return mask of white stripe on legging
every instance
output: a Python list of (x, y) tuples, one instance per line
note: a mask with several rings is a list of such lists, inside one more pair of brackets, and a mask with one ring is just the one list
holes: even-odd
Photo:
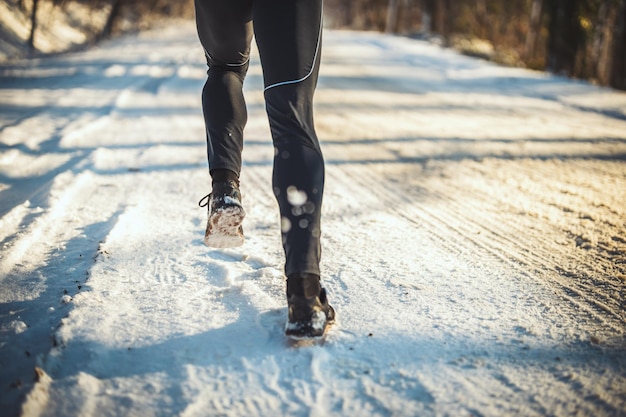
[(279, 82), (268, 86), (263, 89), (266, 91), (269, 89), (283, 85), (294, 84), (301, 82), (305, 80), (311, 76), (315, 68), (315, 64), (319, 52), (319, 48), (322, 34), (323, 20), (323, 2), (322, 4), (322, 9), (320, 19), (320, 26), (316, 48), (315, 54), (312, 62), (311, 69), (308, 74), (303, 77), (299, 79), (289, 81)]

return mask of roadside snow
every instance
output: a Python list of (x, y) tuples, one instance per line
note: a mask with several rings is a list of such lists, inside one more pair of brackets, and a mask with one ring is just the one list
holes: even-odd
[(626, 94), (539, 73), (500, 67), (414, 40), (369, 33), (326, 32), (323, 68), (317, 95), (317, 124), (327, 162), (327, 186), (324, 204), (323, 279), (339, 318), (323, 345), (290, 347), (282, 334), (286, 314), (278, 213), (270, 188), (273, 152), (263, 108), (260, 64), (255, 57), (246, 84), (249, 112), (242, 179), (246, 242), (240, 249), (210, 250), (202, 244), (206, 213), (195, 204), (209, 189), (199, 94), (205, 77), (203, 59), (191, 23), (112, 41), (88, 52), (9, 67), (0, 81), (0, 357), (1, 409), (28, 416), (172, 416), (245, 416), (610, 415), (626, 414), (625, 312), (626, 248)]

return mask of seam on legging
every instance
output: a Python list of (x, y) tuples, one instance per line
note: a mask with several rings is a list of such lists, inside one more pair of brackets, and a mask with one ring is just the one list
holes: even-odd
[(272, 88), (284, 85), (294, 84), (299, 83), (305, 80), (310, 77), (315, 69), (315, 65), (319, 51), (320, 47), (323, 25), (323, 2), (322, 4), (322, 8), (320, 20), (320, 25), (317, 43), (316, 46), (316, 50), (312, 62), (311, 69), (308, 74), (303, 77), (299, 79), (287, 81), (279, 82), (271, 85), (264, 88), (264, 92)]

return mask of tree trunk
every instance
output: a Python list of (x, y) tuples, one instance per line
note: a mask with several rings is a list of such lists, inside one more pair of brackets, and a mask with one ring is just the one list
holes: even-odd
[(435, 32), (439, 33), (444, 36), (447, 34), (446, 21), (445, 17), (446, 13), (445, 2), (437, 0), (434, 2), (433, 19), (433, 28)]
[(532, 59), (534, 52), (537, 38), (540, 28), (542, 12), (542, 0), (533, 0), (531, 10), (528, 30), (526, 38), (525, 47), (525, 55), (526, 59)]
[(574, 75), (576, 71), (576, 58), (583, 41), (583, 35), (578, 18), (578, 11), (581, 0), (549, 0), (549, 14), (550, 18), (548, 44), (548, 52), (547, 61), (549, 70), (558, 73), (562, 73), (568, 75)]
[(598, 11), (598, 20), (595, 28), (591, 53), (591, 60), (594, 64), (594, 68), (595, 76), (602, 85), (606, 85), (610, 83), (610, 79), (613, 37), (613, 29), (615, 25), (615, 21), (617, 12), (617, 6), (610, 0), (604, 0)]
[(611, 69), (611, 86), (621, 89), (626, 90), (626, 0), (623, 0), (619, 7), (613, 34), (613, 55)]
[(120, 14), (122, 0), (113, 0), (109, 14), (107, 20), (103, 29), (99, 37), (98, 38), (99, 40), (107, 38), (111, 35), (114, 25), (116, 21)]
[(449, 0), (428, 0), (424, 2), (429, 12), (429, 15), (431, 19), (431, 28), (433, 32), (440, 34), (444, 36), (447, 36), (450, 29), (448, 22), (449, 18), (448, 13), (448, 4)]
[(421, 0), (420, 4), (421, 10), (421, 31), (428, 34), (432, 32), (432, 8), (431, 8), (428, 0)]
[(403, 19), (401, 19), (401, 32), (406, 34), (414, 31), (415, 29), (413, 22), (413, 14), (412, 16), (413, 8), (412, 6), (413, 0), (403, 0), (402, 3), (402, 7), (401, 7)]
[(387, 11), (386, 23), (385, 30), (386, 33), (395, 33), (397, 25), (398, 11), (399, 4), (398, 0), (389, 0)]
[(489, 38), (488, 29), (489, 21), (487, 11), (487, 5), (486, 0), (476, 0), (476, 20), (478, 27), (474, 29), (475, 34), (479, 37), (484, 39)]
[(37, 25), (37, 18), (36, 18), (39, 0), (33, 0), (31, 15), (31, 26), (29, 38), (27, 42), (28, 49), (31, 53), (35, 51), (34, 41)]
[(352, 11), (352, 0), (339, 0), (332, 3), (336, 4), (337, 12), (333, 14), (333, 20), (337, 19), (339, 27), (350, 27), (354, 19)]

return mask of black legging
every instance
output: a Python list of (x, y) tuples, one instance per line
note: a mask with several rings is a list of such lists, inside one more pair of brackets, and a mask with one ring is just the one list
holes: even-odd
[(242, 163), (243, 129), (248, 118), (242, 88), (248, 66), (251, 40), (254, 33), (260, 54), (264, 78), (266, 107), (275, 149), (273, 180), (273, 189), (280, 208), (283, 245), (286, 254), (285, 275), (304, 273), (319, 275), (320, 250), (320, 219), (324, 180), (324, 162), (314, 127), (312, 101), (317, 80), (321, 52), (322, 0), (195, 0), (197, 30), (209, 64), (208, 77), (202, 93), (202, 102), (207, 134), (209, 167), (211, 171), (227, 169), (239, 175)]

